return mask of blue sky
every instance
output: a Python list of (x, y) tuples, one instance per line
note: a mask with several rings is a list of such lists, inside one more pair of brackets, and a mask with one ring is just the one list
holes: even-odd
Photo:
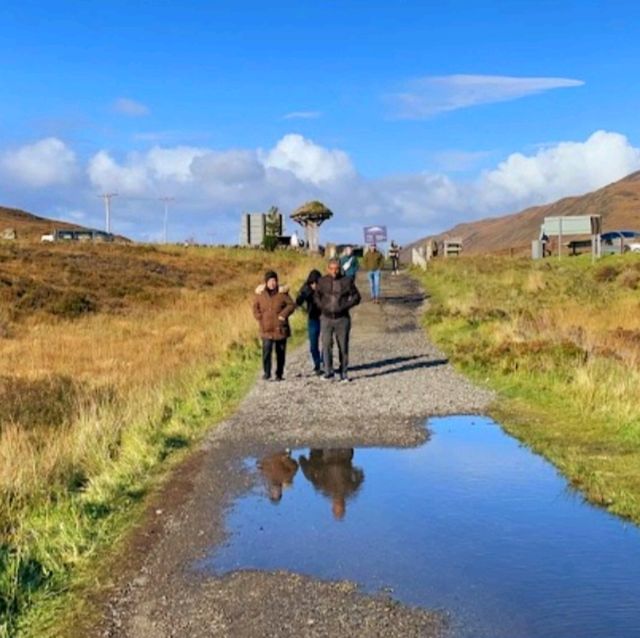
[(3, 98), (0, 104), (0, 202), (48, 215), (70, 216), (89, 224), (101, 224), (101, 206), (95, 195), (104, 190), (118, 190), (120, 230), (140, 239), (157, 239), (156, 196), (176, 195), (171, 231), (173, 240), (190, 233), (203, 241), (235, 241), (238, 212), (279, 204), (285, 212), (303, 200), (322, 196), (337, 212), (327, 238), (348, 239), (366, 222), (387, 222), (402, 241), (446, 228), (457, 221), (513, 211), (530, 204), (597, 187), (640, 167), (638, 158), (640, 89), (635, 80), (639, 59), (638, 28), (640, 8), (632, 2), (395, 2), (120, 2), (5, 1), (0, 9)]

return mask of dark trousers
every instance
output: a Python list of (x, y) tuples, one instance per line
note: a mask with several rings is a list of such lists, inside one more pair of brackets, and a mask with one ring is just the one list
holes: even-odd
[(322, 362), (322, 358), (319, 345), (321, 329), (320, 319), (316, 319), (308, 318), (308, 329), (309, 347), (315, 370), (320, 369)]
[(349, 338), (351, 324), (351, 320), (349, 316), (334, 319), (322, 316), (321, 321), (321, 332), (324, 368), (327, 375), (333, 375), (333, 341), (335, 335), (335, 340), (338, 346), (340, 363), (340, 371), (341, 375), (346, 375), (348, 368), (348, 360)]
[(276, 360), (276, 377), (283, 378), (286, 352), (286, 339), (275, 340), (263, 338), (262, 342), (263, 367), (264, 377), (271, 377), (272, 363), (272, 353), (275, 348)]

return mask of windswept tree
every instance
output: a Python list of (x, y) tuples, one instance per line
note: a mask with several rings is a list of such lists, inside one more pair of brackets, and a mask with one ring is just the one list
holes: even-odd
[(321, 224), (333, 216), (333, 212), (320, 201), (310, 201), (297, 208), (291, 215), (292, 219), (303, 227), (305, 231), (305, 240), (309, 250), (314, 253), (319, 251), (319, 234), (318, 230)]

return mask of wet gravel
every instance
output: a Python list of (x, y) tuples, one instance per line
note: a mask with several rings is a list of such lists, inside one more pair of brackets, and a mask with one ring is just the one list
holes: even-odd
[[(145, 521), (128, 541), (122, 565), (112, 571), (113, 582), (106, 600), (95, 603), (104, 611), (95, 627), (79, 621), (74, 634), (140, 638), (184, 636), (398, 636), (438, 636), (445, 625), (443, 615), (397, 604), (387, 596), (363, 595), (352, 583), (323, 581), (284, 572), (241, 571), (221, 578), (196, 572), (194, 564), (225, 538), (224, 515), (233, 499), (253, 486), (254, 477), (242, 459), (282, 448), (315, 447), (416, 446), (429, 436), (423, 425), (427, 416), (466, 413), (482, 413), (493, 398), (489, 392), (474, 386), (454, 371), (439, 350), (427, 340), (420, 323), (424, 300), (418, 284), (407, 276), (384, 276), (382, 304), (376, 305), (366, 301), (354, 313), (351, 350), (351, 383), (327, 382), (313, 375), (306, 346), (289, 354), (283, 383), (258, 381), (235, 414), (213, 430), (201, 449), (190, 458), (151, 502)], [(358, 282), (366, 300), (364, 282)]]

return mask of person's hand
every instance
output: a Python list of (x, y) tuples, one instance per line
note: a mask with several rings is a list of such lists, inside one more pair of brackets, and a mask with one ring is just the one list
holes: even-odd
[(281, 316), (278, 316), (279, 321), (284, 322), (285, 320), (285, 318)]

